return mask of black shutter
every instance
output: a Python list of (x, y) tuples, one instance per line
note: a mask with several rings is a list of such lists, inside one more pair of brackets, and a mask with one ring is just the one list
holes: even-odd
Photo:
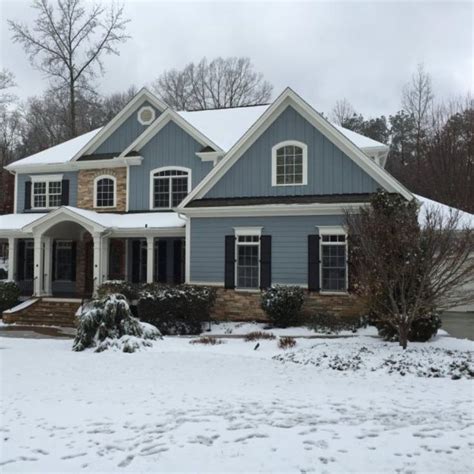
[(31, 208), (31, 185), (32, 185), (31, 181), (26, 181), (25, 183), (25, 187), (24, 206), (24, 210), (30, 210)]
[(17, 273), (16, 278), (19, 282), (20, 281), (24, 280), (25, 274), (24, 276), (25, 260), (25, 242), (22, 238), (17, 241), (18, 242), (17, 247), (17, 260), (16, 265)]
[(173, 241), (173, 259), (174, 281), (175, 284), (179, 284), (183, 282), (182, 273), (182, 248), (183, 242), (180, 238)]
[(73, 241), (71, 247), (71, 263), (72, 261), (71, 268), (71, 281), (76, 281), (76, 271), (77, 251), (77, 242)]
[(168, 247), (168, 240), (162, 239), (158, 241), (158, 283), (167, 283), (167, 269)]
[(308, 235), (308, 289), (311, 291), (320, 291), (320, 247), (319, 243), (320, 237), (319, 235)]
[(229, 235), (225, 237), (225, 288), (230, 289), (235, 288), (235, 235)]
[(62, 179), (62, 188), (61, 205), (65, 206), (68, 205), (69, 205), (69, 180), (64, 179), (63, 181)]
[(57, 254), (56, 250), (57, 246), (57, 242), (55, 241), (53, 241), (52, 252), (52, 281), (56, 281), (57, 280), (56, 269), (56, 258)]
[(260, 237), (260, 285), (261, 289), (269, 288), (271, 285), (271, 253), (272, 239), (270, 235), (265, 235)]
[(140, 241), (138, 240), (133, 240), (132, 243), (132, 283), (139, 283), (140, 281)]

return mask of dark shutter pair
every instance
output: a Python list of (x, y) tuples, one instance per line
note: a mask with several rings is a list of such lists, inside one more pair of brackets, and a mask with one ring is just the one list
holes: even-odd
[[(271, 286), (271, 255), (272, 239), (270, 235), (265, 235), (260, 237), (260, 288), (263, 289)], [(236, 239), (235, 235), (225, 236), (225, 273), (224, 278), (225, 288), (230, 289), (235, 289), (235, 265), (236, 261), (235, 248)]]
[[(26, 181), (25, 184), (24, 206), (24, 210), (31, 210), (31, 199), (32, 181)], [(61, 200), (61, 205), (69, 205), (69, 180), (65, 179), (66, 180), (62, 180), (62, 186), (61, 191), (62, 189)]]

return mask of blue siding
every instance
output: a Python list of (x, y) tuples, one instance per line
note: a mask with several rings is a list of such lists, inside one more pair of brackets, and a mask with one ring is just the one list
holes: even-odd
[[(138, 110), (145, 106), (151, 106), (150, 102), (146, 102), (138, 107), (118, 129), (113, 132), (111, 136), (104, 141), (97, 149), (94, 153), (120, 153), (138, 137), (148, 126), (140, 124), (137, 117)], [(160, 113), (157, 109), (153, 107), (155, 111), (155, 120), (159, 117)]]
[(191, 281), (199, 282), (224, 283), (225, 251), (225, 235), (234, 235), (234, 227), (244, 226), (252, 226), (263, 227), (262, 235), (272, 235), (272, 283), (291, 284), (307, 284), (308, 256), (308, 234), (318, 234), (317, 226), (342, 225), (344, 221), (344, 215), (327, 215), (323, 216), (297, 216), (218, 218), (191, 218)]
[[(336, 194), (349, 193), (365, 193), (375, 191), (379, 185), (346, 155), (292, 108), (288, 106), (270, 126), (251, 146), (222, 178), (206, 194), (205, 198), (299, 195)], [(271, 186), (271, 152), (273, 145), (286, 140), (297, 140), (307, 144), (308, 148), (308, 184), (303, 186)]]
[(194, 154), (202, 149), (202, 145), (193, 138), (174, 122), (170, 122), (161, 130), (140, 150), (140, 155), (145, 158), (140, 166), (130, 166), (130, 175), (129, 206), (130, 211), (145, 210), (149, 210), (150, 175), (150, 171), (159, 167), (166, 166), (182, 166), (192, 169), (192, 187), (194, 188), (212, 168), (212, 162), (204, 162)]
[[(24, 212), (25, 184), (26, 181), (30, 181), (33, 174), (18, 174), (18, 189), (14, 191), (17, 192), (17, 212), (19, 213)], [(63, 179), (69, 179), (69, 205), (73, 206), (77, 206), (77, 190), (78, 186), (77, 181), (77, 172), (63, 172), (58, 174), (63, 174)], [(45, 175), (45, 174), (49, 175), (52, 173), (34, 173), (35, 176)]]

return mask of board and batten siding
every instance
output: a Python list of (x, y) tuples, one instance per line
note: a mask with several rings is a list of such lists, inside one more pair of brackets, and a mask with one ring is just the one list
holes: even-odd
[[(353, 161), (289, 105), (227, 172), (207, 193), (204, 197), (209, 198), (268, 196), (284, 196), (360, 193), (374, 192), (380, 186)], [(305, 143), (308, 148), (308, 185), (284, 186), (272, 186), (272, 146), (287, 140), (295, 140)]]
[(129, 167), (130, 174), (129, 207), (130, 211), (150, 210), (150, 172), (156, 168), (170, 166), (179, 166), (191, 169), (192, 189), (207, 175), (212, 168), (212, 162), (204, 162), (195, 154), (204, 147), (179, 126), (171, 121), (150, 140), (140, 151), (143, 160), (140, 166), (133, 166)]
[(190, 277), (191, 282), (224, 284), (225, 256), (225, 235), (234, 235), (234, 227), (262, 227), (262, 235), (272, 235), (272, 284), (297, 284), (306, 285), (308, 278), (308, 235), (318, 233), (317, 226), (331, 226), (342, 225), (344, 221), (344, 215), (325, 215), (323, 216), (286, 216), (264, 217), (206, 218), (191, 218), (191, 244)]
[(58, 174), (62, 175), (64, 180), (69, 180), (69, 206), (77, 206), (78, 172), (59, 172), (57, 173), (46, 173), (24, 174), (18, 174), (18, 187), (15, 191), (17, 194), (17, 212), (19, 213), (24, 212), (25, 196), (25, 182), (30, 181), (32, 176), (38, 176), (45, 175)]
[(119, 154), (135, 140), (149, 125), (142, 125), (138, 120), (137, 114), (140, 109), (145, 106), (151, 106), (155, 111), (155, 121), (161, 113), (147, 101), (145, 103), (137, 107), (125, 121), (122, 125), (115, 130), (110, 137), (109, 137), (93, 152), (97, 154), (104, 153), (115, 153)]

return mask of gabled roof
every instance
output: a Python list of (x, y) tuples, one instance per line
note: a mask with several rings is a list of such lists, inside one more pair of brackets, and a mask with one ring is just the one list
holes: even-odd
[(314, 109), (290, 88), (286, 88), (283, 92), (264, 112), (246, 132), (232, 147), (225, 156), (182, 202), (177, 208), (182, 209), (192, 200), (204, 197), (207, 192), (211, 189), (256, 140), (288, 106), (292, 106), (300, 114), (378, 183), (389, 192), (397, 192), (409, 200), (413, 199), (412, 193), (386, 171), (365, 154), (362, 150), (339, 130)]

